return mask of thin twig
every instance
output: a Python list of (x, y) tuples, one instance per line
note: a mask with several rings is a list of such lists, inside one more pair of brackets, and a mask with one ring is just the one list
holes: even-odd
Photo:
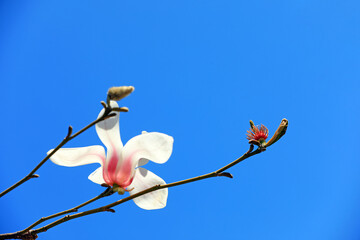
[[(75, 214), (71, 215), (67, 215), (47, 225), (37, 229), (29, 230), (33, 227), (36, 226), (44, 221), (48, 220), (54, 217), (73, 212), (76, 212), (71, 209), (46, 217), (39, 220), (25, 229), (21, 231), (13, 233), (0, 234), (0, 239), (36, 239), (38, 233), (44, 232), (60, 224), (71, 220), (77, 218), (84, 216), (90, 215), (95, 213), (107, 211), (110, 212), (116, 212), (112, 208), (116, 206), (143, 195), (160, 189), (168, 188), (193, 182), (213, 177), (223, 176), (231, 178), (233, 176), (229, 173), (224, 171), (230, 168), (244, 160), (250, 157), (262, 152), (266, 150), (266, 147), (260, 146), (254, 151), (254, 145), (250, 143), (250, 147), (248, 151), (243, 155), (239, 158), (234, 161), (215, 171), (207, 174), (192, 178), (172, 183), (161, 185), (156, 185), (128, 197), (122, 199), (110, 204), (101, 207)], [(283, 119), (279, 127), (281, 131), (276, 131), (279, 132), (276, 141), (280, 139), (285, 133), (288, 124), (286, 119)], [(98, 199), (101, 194), (99, 196), (84, 203), (76, 207), (77, 209), (90, 203)], [(107, 190), (112, 188), (108, 186)], [(69, 131), (71, 130), (69, 127)]]
[(224, 176), (229, 177), (229, 173), (225, 173), (224, 171), (241, 162), (242, 161), (263, 151), (263, 149), (259, 148), (253, 151), (254, 147), (251, 144), (249, 150), (243, 155), (239, 158), (223, 167), (213, 172), (200, 176), (162, 185), (156, 185), (147, 189), (122, 199), (110, 204), (101, 207), (71, 215), (67, 215), (47, 225), (37, 229), (31, 230), (30, 229), (35, 226), (49, 219), (53, 216), (56, 217), (65, 214), (70, 213), (76, 211), (71, 211), (72, 209), (67, 210), (60, 213), (56, 214), (50, 216), (39, 220), (27, 228), (21, 231), (13, 233), (5, 234), (0, 234), (0, 239), (22, 239), (31, 238), (31, 236), (34, 240), (38, 233), (44, 232), (62, 223), (81, 217), (97, 213), (106, 211), (111, 212), (115, 212), (112, 208), (116, 206), (138, 197), (151, 192), (161, 189), (173, 187), (209, 178), (213, 177)]
[(34, 173), (56, 152), (68, 142), (76, 137), (91, 127), (100, 122), (108, 118), (116, 115), (116, 113), (110, 113), (112, 110), (111, 106), (107, 108), (105, 108), (104, 114), (99, 118), (95, 120), (91, 123), (76, 133), (72, 135), (72, 128), (73, 127), (69, 126), (67, 135), (66, 136), (55, 149), (52, 150), (35, 168), (27, 175), (22, 179), (7, 189), (0, 193), (0, 198), (17, 187), (29, 180), (33, 178), (39, 177), (39, 175), (35, 174)]
[[(9, 238), (20, 238), (21, 240), (21, 236), (24, 236), (24, 234), (36, 226), (37, 226), (42, 223), (53, 218), (59, 217), (59, 216), (74, 212), (76, 212), (81, 208), (91, 203), (104, 197), (110, 196), (114, 193), (111, 187), (107, 187), (107, 189), (103, 192), (97, 196), (73, 208), (45, 217), (40, 218), (40, 219), (23, 230), (16, 232), (11, 234), (11, 236), (6, 236)], [(7, 239), (5, 238), (1, 238), (4, 236), (0, 235), (0, 239)]]
[(261, 152), (261, 149), (254, 150), (256, 151), (246, 153), (242, 156), (229, 164), (213, 172), (207, 174), (192, 178), (172, 183), (161, 185), (156, 185), (147, 189), (112, 203), (105, 206), (72, 215), (68, 215), (41, 228), (31, 231), (36, 234), (46, 231), (53, 227), (57, 226), (59, 224), (73, 219), (92, 214), (100, 212), (109, 211), (109, 209), (133, 199), (148, 193), (161, 189), (173, 187), (205, 179), (213, 177), (217, 177), (221, 173), (227, 169), (239, 163), (247, 158), (257, 154)]

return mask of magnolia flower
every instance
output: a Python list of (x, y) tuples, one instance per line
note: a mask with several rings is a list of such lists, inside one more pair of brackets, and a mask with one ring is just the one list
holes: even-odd
[[(143, 134), (136, 136), (131, 139), (123, 146), (120, 136), (119, 127), (119, 114), (117, 111), (115, 116), (96, 124), (96, 130), (99, 137), (108, 150), (106, 155), (103, 147), (98, 145), (79, 148), (63, 148), (59, 150), (51, 157), (51, 161), (58, 165), (70, 167), (94, 163), (101, 163), (100, 167), (90, 174), (88, 178), (92, 181), (99, 184), (105, 183), (123, 192), (127, 191), (132, 195), (155, 185), (162, 184), (166, 184), (165, 181), (153, 173), (141, 167), (150, 160), (156, 163), (165, 163), (169, 158), (172, 152), (173, 144), (173, 138), (165, 134), (154, 132), (143, 132)], [(146, 209), (157, 209), (165, 207), (168, 194), (168, 189), (162, 189), (154, 191), (133, 199), (136, 204), (141, 208)], [(114, 101), (109, 102), (113, 108), (118, 107), (118, 104)], [(98, 117), (101, 117), (104, 111), (104, 108), (100, 113)]]

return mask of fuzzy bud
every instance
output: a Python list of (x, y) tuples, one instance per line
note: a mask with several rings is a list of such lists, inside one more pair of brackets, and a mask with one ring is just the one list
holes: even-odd
[(134, 91), (134, 87), (132, 86), (123, 86), (119, 87), (111, 87), (108, 91), (107, 96), (108, 94), (108, 99), (111, 100), (118, 101), (126, 97)]

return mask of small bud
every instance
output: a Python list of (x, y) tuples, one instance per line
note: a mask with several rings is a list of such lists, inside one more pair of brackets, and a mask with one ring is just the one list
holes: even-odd
[(119, 193), (117, 194), (123, 195), (125, 193), (125, 189), (116, 184), (113, 184), (113, 191)]
[(126, 107), (120, 107), (118, 108), (117, 106), (116, 108), (112, 108), (112, 111), (121, 112), (127, 112), (130, 110)]
[(134, 87), (132, 86), (123, 86), (119, 87), (111, 87), (108, 91), (108, 99), (111, 100), (118, 101), (126, 97), (134, 91)]
[(119, 111), (120, 109), (120, 112), (127, 112), (130, 110), (126, 107), (120, 107)]
[(278, 128), (272, 137), (265, 145), (265, 147), (268, 147), (278, 141), (286, 132), (288, 125), (288, 120), (284, 118), (281, 122)]
[(125, 193), (125, 189), (123, 188), (118, 188), (117, 191), (119, 195), (123, 195)]
[(251, 130), (253, 130), (254, 132), (254, 128), (255, 126), (252, 120), (250, 120), (250, 124)]

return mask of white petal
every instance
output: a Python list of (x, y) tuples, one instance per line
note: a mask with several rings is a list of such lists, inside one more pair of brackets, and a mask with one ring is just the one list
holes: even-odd
[(170, 136), (162, 133), (154, 132), (150, 132), (152, 133), (147, 133), (136, 136), (129, 140), (124, 147), (123, 152), (125, 161), (129, 159), (134, 162), (134, 167), (139, 161), (139, 166), (147, 163), (146, 159), (150, 160), (157, 163), (165, 163), (170, 157), (172, 152), (174, 139)]
[[(108, 149), (113, 148), (122, 148), (123, 145), (121, 141), (119, 127), (119, 112), (113, 112), (111, 113), (116, 113), (116, 116), (107, 119), (96, 124), (96, 130), (99, 137), (103, 143)], [(110, 101), (111, 108), (112, 107), (119, 107), (116, 101)], [(103, 114), (104, 110), (105, 109), (102, 109), (98, 116), (99, 119)]]
[[(105, 152), (103, 147), (96, 145), (98, 146), (93, 146), (77, 148), (61, 148), (49, 159), (53, 162), (58, 165), (70, 167), (79, 166), (94, 163), (98, 163), (103, 164), (105, 160)], [(50, 154), (52, 150), (51, 150), (46, 154)]]
[[(164, 180), (150, 171), (143, 168), (137, 168), (136, 170), (134, 179), (131, 185), (127, 189), (135, 188), (129, 192), (131, 196), (132, 195), (159, 184), (166, 184)], [(141, 208), (148, 210), (164, 208), (166, 206), (168, 194), (168, 189), (166, 188), (160, 190), (154, 191), (133, 199), (136, 205), (137, 205)]]
[(103, 171), (102, 166), (101, 166), (89, 175), (88, 179), (94, 182), (94, 183), (101, 184), (105, 183), (103, 176)]
[[(145, 158), (141, 158), (140, 160), (139, 158), (138, 166), (142, 166), (147, 164), (149, 161), (149, 160)], [(145, 131), (142, 131), (141, 134), (146, 134), (149, 132)]]

